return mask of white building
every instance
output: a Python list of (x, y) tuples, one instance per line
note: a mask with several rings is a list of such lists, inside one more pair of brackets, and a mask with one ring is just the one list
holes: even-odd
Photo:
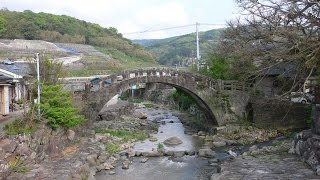
[(26, 72), (28, 71), (27, 65), (25, 64), (3, 63), (4, 62), (0, 63), (0, 114), (2, 115), (6, 115), (13, 111), (13, 102), (17, 102), (23, 98), (27, 93), (27, 85), (28, 85), (25, 81), (24, 77), (28, 76)]

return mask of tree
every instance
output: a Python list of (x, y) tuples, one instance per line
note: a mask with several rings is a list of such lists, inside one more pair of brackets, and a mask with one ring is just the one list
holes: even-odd
[(208, 60), (207, 59), (207, 64), (209, 67), (209, 71), (208, 69), (209, 76), (213, 78), (214, 79), (223, 79), (221, 80), (231, 79), (232, 74), (231, 71), (231, 65), (230, 61), (226, 58), (217, 54), (210, 54)]
[(0, 37), (2, 37), (4, 32), (6, 31), (6, 22), (3, 16), (1, 14), (0, 16)]
[(239, 6), (242, 10), (242, 16), (236, 20), (228, 23), (228, 27), (225, 31), (219, 45), (219, 51), (224, 54), (232, 57), (238, 61), (249, 61), (256, 65), (259, 69), (254, 73), (258, 73), (268, 68), (273, 67), (279, 64), (295, 64), (296, 82), (302, 77), (308, 77), (317, 70), (319, 71), (320, 63), (320, 34), (319, 30), (320, 22), (320, 4), (318, 0), (236, 0)]
[[(66, 73), (61, 62), (57, 62), (53, 60), (51, 60), (46, 56), (40, 58), (40, 82), (44, 84), (47, 84), (54, 85), (58, 84), (61, 78), (65, 77)], [(32, 63), (28, 63), (30, 64), (30, 68), (33, 76), (36, 77), (37, 72), (36, 69), (36, 63), (34, 62)]]

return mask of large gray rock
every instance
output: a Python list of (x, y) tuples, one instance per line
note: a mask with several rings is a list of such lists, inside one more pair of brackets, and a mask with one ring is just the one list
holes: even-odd
[(183, 157), (185, 155), (185, 151), (174, 151), (174, 157)]
[(224, 141), (215, 141), (217, 142), (212, 142), (212, 145), (215, 147), (221, 147), (226, 146), (226, 142)]
[(216, 153), (210, 149), (199, 149), (199, 151), (198, 156), (203, 157), (214, 158), (216, 154)]
[(167, 139), (163, 142), (165, 145), (178, 145), (183, 143), (179, 138), (174, 136), (175, 137), (171, 137)]
[(137, 112), (139, 113), (135, 113), (134, 116), (135, 117), (141, 119), (147, 119), (147, 115), (146, 114), (142, 112)]
[(17, 143), (13, 140), (8, 139), (4, 139), (0, 141), (0, 149), (1, 147), (3, 151), (10, 153), (14, 152), (17, 146)]

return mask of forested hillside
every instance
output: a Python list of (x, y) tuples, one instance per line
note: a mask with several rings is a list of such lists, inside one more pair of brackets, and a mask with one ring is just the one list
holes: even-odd
[[(174, 65), (176, 64), (182, 66), (187, 66), (191, 64), (192, 60), (196, 58), (196, 33), (163, 39), (137, 40), (133, 41), (144, 46), (148, 50), (154, 54), (158, 60), (160, 64), (169, 65)], [(205, 57), (207, 53), (212, 53), (215, 46), (223, 30), (224, 29), (216, 29), (208, 31), (199, 33), (200, 45), (200, 56)]]
[(103, 50), (108, 52), (113, 51), (119, 51), (127, 56), (146, 61), (152, 61), (154, 60), (151, 54), (144, 50), (140, 45), (132, 43), (129, 39), (123, 38), (116, 28), (111, 27), (109, 28), (104, 28), (97, 24), (91, 23), (68, 16), (62, 15), (56, 15), (40, 12), (42, 13), (35, 13), (29, 10), (21, 12), (10, 11), (6, 9), (0, 9), (0, 39), (16, 39), (39, 40), (43, 40), (52, 42), (67, 43), (87, 44), (102, 48)]

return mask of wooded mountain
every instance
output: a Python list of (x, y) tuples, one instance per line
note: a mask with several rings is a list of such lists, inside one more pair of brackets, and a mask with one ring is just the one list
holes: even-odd
[[(159, 63), (165, 65), (175, 65), (175, 64), (183, 66), (187, 66), (192, 63), (192, 59), (196, 59), (196, 36), (195, 32), (190, 34), (162, 39), (151, 39), (133, 40), (133, 42), (138, 43), (144, 46), (148, 50), (154, 54), (157, 58)], [(224, 29), (216, 29), (203, 32), (199, 32), (200, 52), (200, 56), (205, 57), (208, 53), (212, 53), (215, 46), (223, 30)]]
[(117, 29), (112, 27), (108, 28), (104, 28), (97, 24), (88, 22), (64, 15), (55, 15), (41, 12), (39, 13), (35, 13), (29, 10), (21, 12), (10, 11), (4, 8), (0, 10), (0, 38), (5, 39), (16, 39), (39, 40), (43, 40), (53, 42), (68, 43), (87, 44), (100, 47), (106, 47), (110, 50), (120, 51), (131, 57), (132, 57), (147, 61), (153, 61), (154, 59), (151, 54), (143, 49), (140, 45), (132, 43), (129, 39), (124, 38), (122, 34), (118, 33)]

